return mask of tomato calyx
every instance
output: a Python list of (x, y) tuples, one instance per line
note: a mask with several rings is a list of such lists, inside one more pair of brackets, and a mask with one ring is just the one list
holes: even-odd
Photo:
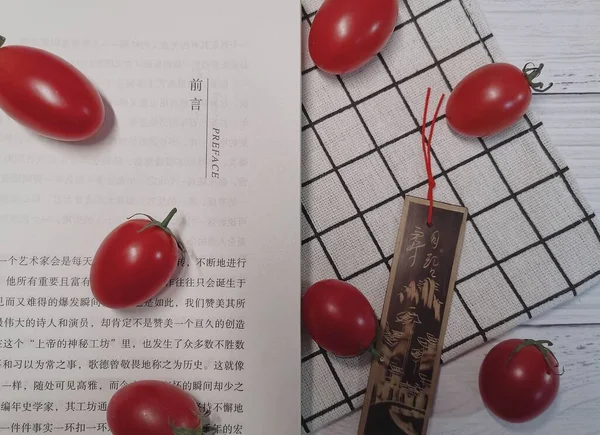
[[(558, 363), (554, 368), (550, 362), (549, 357), (550, 354), (557, 362), (558, 360), (555, 355), (548, 347), (552, 346), (554, 344), (548, 340), (541, 340), (525, 339), (513, 349), (507, 361), (507, 366), (514, 356), (524, 348), (528, 346), (534, 346), (539, 350), (543, 357), (549, 369), (553, 371), (558, 368)], [(562, 372), (558, 373), (556, 370), (554, 373), (560, 376), (564, 373), (564, 366)]]
[(6, 38), (0, 35), (0, 47), (2, 47), (6, 41)]
[(552, 82), (546, 87), (544, 89), (544, 84), (540, 82), (534, 82), (535, 79), (540, 76), (540, 75), (544, 66), (542, 62), (537, 68), (533, 62), (527, 62), (522, 69), (522, 71), (531, 88), (538, 92), (545, 92), (553, 86)]
[(375, 332), (374, 337), (368, 348), (363, 351), (364, 352), (369, 352), (373, 360), (381, 360), (381, 354), (376, 348), (376, 346), (381, 329), (380, 319), (378, 317), (375, 313), (372, 314), (374, 315), (376, 322), (376, 328)]
[(212, 430), (212, 427), (208, 425), (201, 425), (195, 428), (177, 427), (171, 424), (170, 425), (173, 435), (205, 435)]
[(172, 435), (206, 435), (210, 432), (214, 432), (215, 429), (210, 425), (208, 424), (203, 425), (201, 424), (195, 428), (177, 427), (169, 420), (169, 425), (172, 431)]
[(144, 216), (151, 221), (137, 232), (141, 232), (151, 227), (158, 227), (160, 228), (174, 238), (176, 242), (179, 249), (183, 252), (185, 251), (183, 244), (180, 240), (171, 230), (168, 225), (173, 217), (177, 211), (177, 208), (173, 208), (162, 222), (155, 219), (151, 216), (147, 214), (141, 213), (137, 213), (127, 218), (130, 219), (134, 217), (139, 215)]

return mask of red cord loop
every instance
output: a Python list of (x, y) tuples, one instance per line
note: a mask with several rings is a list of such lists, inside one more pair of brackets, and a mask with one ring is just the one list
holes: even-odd
[(431, 144), (434, 128), (438, 115), (440, 109), (445, 96), (443, 93), (441, 96), (435, 111), (433, 121), (432, 119), (428, 139), (425, 133), (426, 129), (428, 108), (431, 91), (428, 87), (424, 109), (421, 133), (422, 145), (428, 181), (428, 191), (427, 198), (429, 201), (429, 209), (427, 223), (428, 227), (432, 225), (433, 201), (433, 190), (436, 184), (432, 173), (431, 160)]

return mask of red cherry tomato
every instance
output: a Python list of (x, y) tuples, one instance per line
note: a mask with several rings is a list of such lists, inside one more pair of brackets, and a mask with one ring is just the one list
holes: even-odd
[(150, 299), (165, 287), (177, 267), (179, 243), (167, 226), (176, 211), (174, 208), (162, 223), (148, 216), (150, 220), (142, 219), (132, 219), (120, 225), (108, 234), (99, 247), (93, 259), (90, 272), (90, 286), (95, 298), (104, 306), (112, 308), (124, 308), (136, 306)]
[(483, 137), (497, 133), (512, 125), (525, 114), (530, 104), (532, 96), (531, 88), (538, 91), (543, 92), (550, 88), (552, 84), (544, 89), (542, 83), (532, 82), (541, 72), (543, 64), (538, 67), (531, 67), (525, 66), (522, 70), (512, 65), (504, 63), (491, 63), (483, 66), (473, 71), (461, 80), (450, 95), (446, 107), (446, 117), (448, 125), (456, 132), (470, 137)]
[(398, 16), (398, 0), (325, 0), (315, 16), (310, 30), (308, 44), (309, 52), (316, 66), (329, 73), (338, 74), (348, 73), (361, 67), (380, 51), (388, 41), (395, 27)]
[[(100, 94), (85, 76), (77, 69), (58, 56), (37, 48), (15, 45), (0, 48), (0, 107), (11, 118), (42, 136), (65, 141), (79, 141), (93, 136), (103, 124), (105, 115), (105, 108)], [(0, 47), (5, 40), (0, 36)]]
[(356, 356), (370, 349), (376, 337), (377, 329), (377, 318), (367, 298), (355, 287), (343, 281), (330, 279), (317, 282), (308, 288), (302, 299), (302, 319), (309, 333), (316, 343), (333, 354), (347, 357)]
[(559, 387), (558, 363), (553, 353), (543, 345), (553, 345), (548, 341), (542, 341), (515, 339), (508, 339), (494, 346), (484, 359), (480, 368), (479, 379), (479, 388), (482, 399), (486, 407), (496, 416), (509, 422), (518, 423), (533, 419), (538, 416), (548, 408), (556, 397)]
[(167, 382), (155, 380), (142, 380), (125, 385), (115, 392), (109, 401), (106, 411), (107, 423), (112, 435), (140, 435), (203, 434), (203, 424), (199, 407), (195, 399), (184, 390)]

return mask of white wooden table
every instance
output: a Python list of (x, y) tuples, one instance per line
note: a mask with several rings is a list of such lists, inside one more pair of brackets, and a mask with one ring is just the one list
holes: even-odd
[[(600, 24), (600, 0), (479, 0), (491, 27), (509, 60), (519, 66), (529, 61), (545, 63), (542, 81), (555, 83), (550, 93), (535, 95), (533, 105), (545, 124), (551, 138), (571, 168), (596, 213), (600, 213)], [(477, 375), (483, 357), (498, 339), (443, 366), (441, 372), (433, 416), (428, 434), (486, 435), (509, 434), (577, 435), (600, 434), (600, 314), (600, 285), (578, 298), (510, 332), (506, 337), (548, 339), (554, 343), (553, 350), (565, 369), (558, 398), (550, 409), (536, 420), (520, 425), (510, 425), (497, 420), (483, 407), (477, 387)], [(320, 431), (316, 435), (356, 435), (360, 414), (356, 412)]]

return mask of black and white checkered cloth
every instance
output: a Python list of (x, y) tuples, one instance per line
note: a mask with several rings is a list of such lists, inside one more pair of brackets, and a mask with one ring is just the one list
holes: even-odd
[[(303, 289), (319, 280), (332, 277), (349, 281), (363, 291), (377, 312), (381, 313), (405, 194), (426, 197), (427, 181), (420, 139), (420, 124), (427, 87), (432, 87), (431, 107), (443, 92), (447, 95), (464, 76), (481, 65), (505, 60), (475, 0), (401, 0), (397, 28), (384, 50), (363, 69), (343, 77), (327, 75), (316, 69), (309, 56), (306, 43), (311, 22), (322, 0), (302, 0), (304, 33), (303, 102)], [(544, 126), (531, 111), (509, 130), (484, 140), (462, 138), (450, 131), (444, 119), (444, 105), (435, 128), (432, 150), (436, 200), (467, 206), (470, 213), (442, 357), (445, 362), (581, 293), (596, 282), (600, 273), (600, 237), (596, 217), (582, 196), (570, 172), (548, 138)], [(361, 407), (368, 378), (370, 356), (343, 360), (322, 352), (308, 336), (304, 336), (302, 357), (302, 432), (309, 433)]]

